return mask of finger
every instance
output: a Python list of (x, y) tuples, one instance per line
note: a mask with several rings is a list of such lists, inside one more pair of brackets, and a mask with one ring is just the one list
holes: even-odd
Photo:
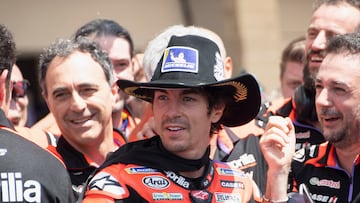
[(284, 131), (284, 128), (279, 128), (276, 126), (274, 126), (270, 128), (263, 134), (262, 139), (276, 139), (272, 141), (275, 141), (280, 142), (281, 145), (284, 145), (290, 142), (290, 139), (287, 132)]
[(265, 131), (273, 127), (274, 127), (278, 128), (282, 130), (286, 133), (290, 132), (289, 131), (289, 127), (288, 126), (289, 124), (287, 119), (283, 117), (279, 116), (272, 116), (268, 118), (270, 119), (269, 120), (267, 125), (266, 126)]

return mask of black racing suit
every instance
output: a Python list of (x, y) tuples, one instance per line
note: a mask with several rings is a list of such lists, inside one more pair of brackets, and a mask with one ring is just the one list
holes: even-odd
[(360, 203), (360, 155), (358, 155), (353, 164), (353, 173), (349, 174), (343, 169), (339, 167), (336, 156), (334, 146), (328, 143), (324, 143), (320, 145), (314, 145), (308, 148), (304, 148), (296, 152), (292, 165), (292, 171), (290, 175), (289, 181), (295, 181), (290, 183), (291, 187), (290, 190), (299, 189), (292, 187), (296, 187), (303, 183), (308, 187), (312, 199), (316, 202), (329, 202), (338, 203), (355, 202)]
[(70, 179), (68, 174), (61, 162), (48, 152), (33, 143), (14, 133), (11, 126), (5, 116), (2, 110), (0, 110), (0, 123), (1, 127), (0, 132), (0, 172), (1, 182), (0, 187), (1, 191), (0, 196), (0, 202), (21, 202), (64, 203), (68, 203), (75, 202), (71, 187)]

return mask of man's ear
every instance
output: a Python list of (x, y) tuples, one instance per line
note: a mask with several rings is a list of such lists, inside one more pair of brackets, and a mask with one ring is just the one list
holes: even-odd
[[(1, 74), (0, 77), (0, 105), (2, 109), (5, 112), (6, 116), (9, 108), (11, 96), (12, 84), (9, 84), (9, 88), (7, 88), (6, 83), (6, 79), (9, 73), (9, 71), (5, 69)], [(8, 101), (7, 98), (6, 99), (7, 91), (9, 96)]]
[(121, 97), (119, 93), (118, 93), (120, 90), (116, 82), (115, 81), (111, 87), (111, 91), (113, 102), (113, 104), (116, 104), (120, 99), (121, 101)]
[(231, 78), (232, 76), (233, 69), (233, 65), (232, 58), (230, 57), (226, 57), (224, 61), (224, 75), (225, 79)]
[(214, 123), (218, 122), (221, 118), (224, 112), (225, 107), (225, 103), (220, 104), (215, 106), (214, 107), (212, 111), (212, 123)]

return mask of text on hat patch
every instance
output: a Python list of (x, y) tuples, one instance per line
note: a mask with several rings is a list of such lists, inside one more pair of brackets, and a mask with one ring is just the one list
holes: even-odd
[(169, 47), (165, 50), (163, 64), (161, 70), (161, 72), (169, 72), (176, 71), (187, 72), (198, 73), (198, 50), (188, 47), (176, 46), (172, 46), (174, 47)]

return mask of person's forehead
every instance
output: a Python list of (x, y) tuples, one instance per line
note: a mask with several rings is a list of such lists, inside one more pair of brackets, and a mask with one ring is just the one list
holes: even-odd
[(360, 76), (360, 54), (356, 54), (356, 55), (344, 53), (337, 54), (333, 53), (328, 53), (330, 54), (327, 54), (322, 63), (319, 70), (318, 75), (319, 78), (323, 78), (330, 77), (339, 78), (350, 77), (355, 76), (356, 77)]
[(116, 36), (101, 36), (95, 39), (100, 44), (101, 48), (105, 50), (108, 54), (110, 59), (114, 60), (118, 60), (124, 58), (130, 58), (130, 45), (128, 41), (125, 38)]
[(336, 33), (337, 34), (342, 34), (354, 31), (356, 27), (360, 24), (360, 11), (356, 8), (345, 3), (337, 5), (322, 5), (314, 12), (310, 22), (309, 29), (314, 29), (323, 30)]
[(92, 58), (90, 53), (88, 53), (77, 51), (75, 51), (69, 55), (65, 57), (60, 56), (56, 56), (50, 63), (48, 72), (53, 71), (57, 72), (57, 74), (68, 74), (72, 72), (79, 71), (84, 71), (84, 74), (95, 71), (98, 72), (103, 72), (103, 70), (100, 64)]
[(297, 75), (301, 77), (302, 77), (303, 71), (303, 64), (295, 61), (288, 61), (286, 64), (285, 68), (284, 75), (289, 76)]

